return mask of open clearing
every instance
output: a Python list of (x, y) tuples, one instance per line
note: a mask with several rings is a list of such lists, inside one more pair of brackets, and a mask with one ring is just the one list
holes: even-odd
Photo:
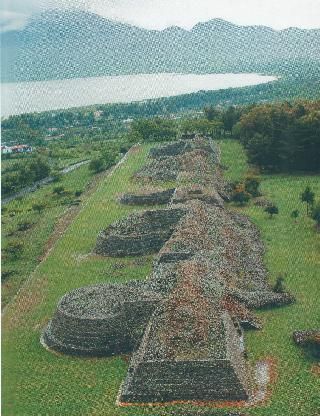
[[(139, 189), (141, 185), (131, 180), (131, 176), (144, 162), (150, 146), (144, 146), (129, 154), (128, 160), (102, 181), (43, 263), (39, 266), (30, 283), (9, 307), (3, 319), (3, 353), (5, 358), (3, 365), (3, 414), (7, 416), (52, 415), (155, 416), (192, 414), (191, 406), (186, 405), (173, 408), (118, 408), (115, 403), (120, 384), (126, 373), (128, 363), (126, 357), (86, 359), (53, 354), (45, 350), (39, 343), (40, 333), (52, 315), (59, 298), (69, 290), (89, 284), (104, 282), (119, 282), (146, 277), (151, 269), (152, 257), (123, 259), (108, 259), (90, 254), (95, 244), (98, 232), (109, 224), (138, 208), (118, 204), (117, 199), (121, 193)], [(316, 233), (312, 222), (305, 214), (305, 208), (299, 201), (299, 195), (307, 184), (320, 196), (320, 182), (317, 176), (282, 176), (272, 175), (263, 177), (262, 190), (266, 197), (279, 205), (279, 215), (271, 221), (262, 209), (251, 204), (241, 210), (250, 216), (260, 229), (267, 248), (266, 261), (272, 282), (280, 272), (285, 274), (287, 287), (297, 298), (297, 303), (288, 307), (258, 312), (264, 324), (263, 331), (246, 332), (246, 342), (250, 361), (272, 359), (276, 364), (277, 379), (270, 397), (263, 406), (244, 410), (246, 414), (261, 416), (316, 416), (315, 409), (320, 408), (319, 389), (319, 378), (312, 368), (315, 362), (292, 343), (291, 336), (293, 330), (319, 327), (320, 305), (317, 294), (320, 285), (318, 272), (320, 263), (320, 235)], [(237, 142), (224, 140), (221, 144), (222, 152), (222, 163), (229, 168), (225, 176), (233, 180), (240, 179), (247, 169), (245, 156)], [(222, 409), (211, 411), (202, 407), (203, 415), (226, 414)], [(295, 209), (299, 209), (301, 215), (296, 224), (290, 217), (290, 213)]]

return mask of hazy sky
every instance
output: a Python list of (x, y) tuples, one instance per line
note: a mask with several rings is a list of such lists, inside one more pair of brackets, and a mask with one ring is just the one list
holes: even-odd
[(171, 25), (176, 25), (186, 28), (190, 28), (200, 21), (205, 21), (215, 18), (222, 18), (238, 24), (249, 25), (266, 25), (278, 29), (294, 26), (305, 28), (320, 28), (320, 0), (2, 0), (0, 8), (2, 31), (22, 25), (23, 21), (33, 13), (51, 8), (64, 7), (75, 7), (91, 11), (110, 18), (149, 28), (161, 29)]

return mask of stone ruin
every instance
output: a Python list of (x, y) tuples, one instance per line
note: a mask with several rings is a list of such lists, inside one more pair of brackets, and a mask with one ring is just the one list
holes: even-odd
[(175, 191), (175, 187), (171, 189), (151, 189), (153, 190), (148, 189), (144, 192), (139, 194), (127, 194), (123, 195), (120, 199), (120, 204), (131, 205), (152, 205), (150, 206), (159, 205), (168, 205)]
[(161, 296), (155, 292), (150, 291), (139, 282), (131, 282), (126, 285), (96, 285), (78, 289), (64, 296), (59, 303), (55, 314), (48, 326), (43, 336), (44, 343), (49, 347), (60, 352), (76, 355), (101, 356), (115, 354), (121, 354), (130, 352), (138, 346), (150, 317), (161, 300)]
[(317, 359), (319, 359), (320, 357), (320, 329), (311, 329), (313, 330), (295, 331), (293, 333), (293, 340), (297, 346), (304, 348), (303, 349), (307, 352), (308, 352)]
[(98, 254), (106, 255), (114, 257), (135, 256), (154, 253), (160, 250), (164, 243), (169, 239), (173, 232), (176, 225), (185, 212), (182, 208), (170, 209), (150, 210), (133, 214), (128, 217), (113, 224), (99, 233), (95, 251)]
[[(127, 375), (119, 392), (118, 403), (150, 403), (180, 401), (246, 401), (250, 394), (250, 370), (245, 360), (244, 329), (251, 328), (260, 329), (261, 325), (253, 310), (260, 307), (292, 303), (290, 294), (273, 292), (267, 281), (267, 273), (263, 263), (264, 248), (258, 230), (245, 216), (227, 210), (223, 203), (226, 188), (219, 171), (218, 151), (209, 138), (194, 137), (185, 142), (179, 142), (150, 151), (150, 163), (142, 170), (150, 182), (172, 176), (172, 165), (175, 170), (176, 189), (170, 191), (170, 199), (166, 208), (149, 210), (136, 213), (111, 225), (99, 234), (95, 250), (98, 255), (116, 257), (156, 254), (151, 275), (144, 281), (118, 285), (99, 285), (78, 289), (63, 297), (42, 336), (42, 343), (51, 349), (71, 354), (96, 356), (129, 353), (133, 353)], [(145, 204), (146, 193), (121, 197), (123, 201)], [(159, 176), (159, 162), (170, 171), (163, 170)], [(151, 190), (149, 203), (157, 192)]]

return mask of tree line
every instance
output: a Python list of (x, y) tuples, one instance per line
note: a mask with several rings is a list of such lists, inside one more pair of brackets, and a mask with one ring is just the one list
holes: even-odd
[(247, 152), (250, 163), (258, 166), (263, 170), (275, 172), (293, 172), (297, 171), (312, 172), (320, 172), (320, 101), (302, 102), (291, 103), (287, 102), (274, 104), (257, 105), (243, 108), (239, 121), (232, 126), (233, 135), (243, 144)]

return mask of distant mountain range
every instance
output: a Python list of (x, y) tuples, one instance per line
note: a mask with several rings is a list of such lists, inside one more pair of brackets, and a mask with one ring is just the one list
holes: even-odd
[(281, 74), (294, 72), (302, 64), (309, 69), (320, 67), (320, 29), (308, 30), (293, 28), (277, 31), (265, 26), (239, 26), (220, 19), (216, 19), (195, 25), (190, 31), (177, 27), (170, 27), (161, 31), (145, 29), (106, 19), (98, 15), (82, 11), (72, 11), (52, 10), (33, 17), (23, 30), (1, 33), (1, 77), (3, 82), (72, 78), (139, 73), (167, 72), (198, 73), (245, 72), (257, 72)]

